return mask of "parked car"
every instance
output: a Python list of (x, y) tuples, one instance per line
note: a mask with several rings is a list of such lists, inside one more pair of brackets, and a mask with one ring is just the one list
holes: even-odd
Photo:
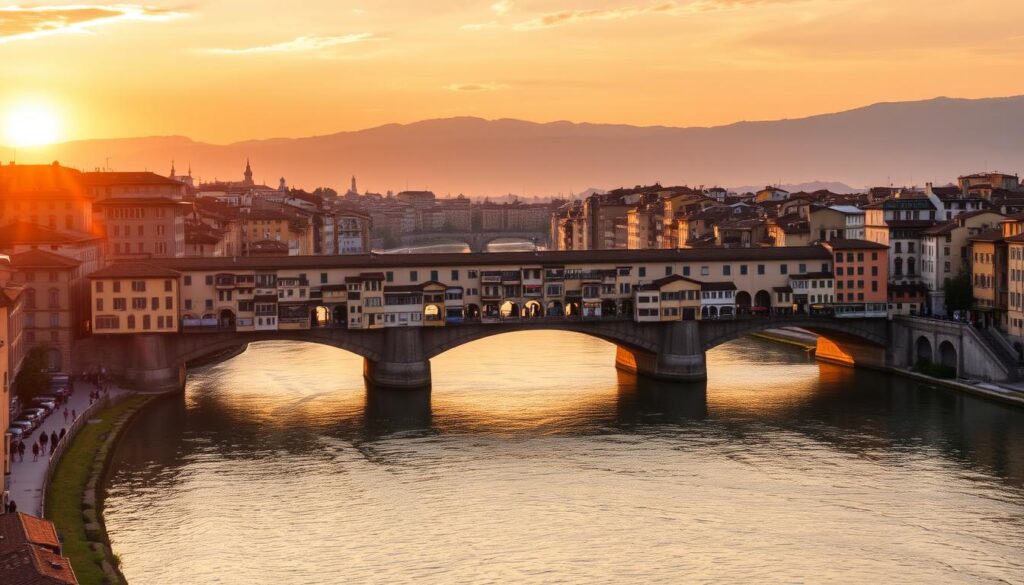
[(23, 437), (27, 436), (28, 432), (27, 428), (20, 426), (13, 425), (8, 428), (7, 433), (10, 434), (13, 440), (18, 440)]
[(37, 407), (31, 407), (23, 410), (21, 414), (23, 418), (29, 415), (35, 416), (41, 423), (46, 417), (49, 413), (46, 409)]
[(32, 400), (32, 406), (35, 408), (40, 408), (45, 409), (49, 413), (53, 412), (56, 407), (56, 400), (44, 397), (37, 397)]
[(22, 418), (11, 421), (10, 426), (18, 426), (26, 429), (25, 432), (26, 435), (30, 434), (36, 429), (38, 425), (36, 421)]

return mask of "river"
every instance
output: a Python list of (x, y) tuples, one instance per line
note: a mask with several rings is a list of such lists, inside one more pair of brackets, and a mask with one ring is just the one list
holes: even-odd
[(746, 337), (708, 352), (708, 384), (667, 386), (616, 371), (612, 344), (565, 332), (521, 332), (486, 338), (433, 359), (433, 392), (390, 393), (365, 389), (359, 357), (328, 347), (287, 342), (256, 343), (235, 359), (191, 372), (184, 396), (169, 399), (134, 421), (115, 453), (106, 505), (106, 528), (132, 585), (292, 583), (684, 583), (688, 582), (1001, 583), (1024, 581), (1024, 411), (873, 372), (815, 363), (800, 350)]

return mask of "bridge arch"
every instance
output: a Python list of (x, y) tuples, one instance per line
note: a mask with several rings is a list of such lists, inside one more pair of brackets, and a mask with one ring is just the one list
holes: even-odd
[(923, 335), (918, 337), (915, 343), (915, 362), (925, 362), (930, 363), (934, 362), (934, 355), (932, 345), (928, 337)]
[(857, 343), (865, 343), (874, 347), (883, 348), (887, 345), (887, 321), (878, 319), (844, 320), (826, 317), (787, 317), (783, 319), (767, 317), (759, 317), (738, 319), (712, 320), (702, 322), (700, 331), (702, 347), (705, 351), (738, 338), (769, 329), (784, 327), (795, 327), (805, 329), (837, 342), (851, 341)]
[(944, 366), (958, 370), (958, 366), (957, 351), (953, 344), (948, 340), (944, 340), (939, 345), (938, 350), (940, 363)]

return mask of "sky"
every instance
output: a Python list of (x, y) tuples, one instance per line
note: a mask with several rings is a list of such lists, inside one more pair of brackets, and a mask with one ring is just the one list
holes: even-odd
[(5, 5), (0, 1), (0, 114), (28, 104), (41, 104), (59, 117), (59, 140), (180, 134), (213, 143), (280, 137), (298, 137), (451, 116), (679, 126), (721, 125), (736, 121), (793, 118), (848, 109), (874, 103), (946, 96), (974, 98), (1024, 94), (1024, 34), (1014, 23), (1024, 21), (1024, 3), (1017, 0), (617, 0), (291, 0), (287, 1), (189, 0), (143, 4), (94, 4), (47, 2)]

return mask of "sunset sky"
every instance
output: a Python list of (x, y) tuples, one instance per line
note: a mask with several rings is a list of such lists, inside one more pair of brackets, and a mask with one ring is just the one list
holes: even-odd
[(978, 97), (1024, 94), (1024, 34), (1014, 24), (1024, 19), (1024, 3), (1017, 0), (944, 0), (940, 11), (933, 0), (601, 0), (387, 0), (383, 1), (313, 0), (292, 1), (189, 0), (142, 5), (26, 4), (0, 6), (0, 113), (38, 103), (59, 116), (59, 140), (173, 134), (219, 143), (255, 138), (324, 134), (390, 123), (460, 115), (678, 126), (713, 125), (741, 120), (789, 118), (847, 109), (872, 103), (947, 96)]

